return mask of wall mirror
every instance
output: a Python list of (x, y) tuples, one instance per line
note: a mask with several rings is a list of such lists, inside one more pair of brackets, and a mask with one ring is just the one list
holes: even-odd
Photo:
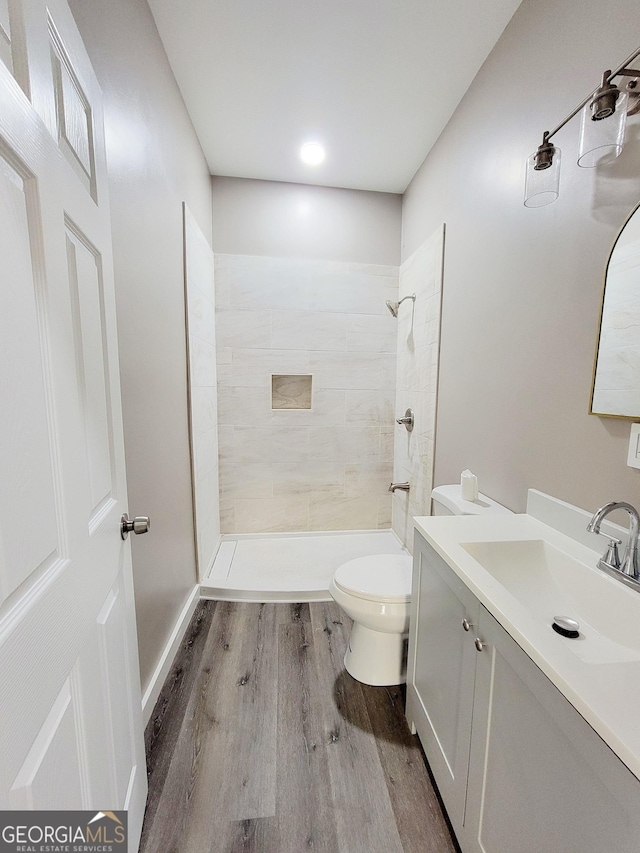
[(638, 205), (627, 220), (614, 245), (606, 269), (602, 311), (594, 374), (591, 407), (591, 414), (640, 419), (640, 205)]

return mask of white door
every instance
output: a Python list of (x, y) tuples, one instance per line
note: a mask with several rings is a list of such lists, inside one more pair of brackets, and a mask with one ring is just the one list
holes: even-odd
[(122, 542), (118, 524), (127, 504), (119, 387), (107, 184), (100, 91), (65, 0), (0, 0), (0, 750), (0, 809), (129, 809), (131, 850), (136, 850), (147, 793), (129, 542)]

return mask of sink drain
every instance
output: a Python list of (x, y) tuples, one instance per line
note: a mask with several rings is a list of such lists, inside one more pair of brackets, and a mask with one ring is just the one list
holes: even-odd
[(563, 616), (555, 616), (553, 618), (552, 629), (562, 636), (569, 638), (579, 638), (579, 623), (575, 620), (571, 618)]

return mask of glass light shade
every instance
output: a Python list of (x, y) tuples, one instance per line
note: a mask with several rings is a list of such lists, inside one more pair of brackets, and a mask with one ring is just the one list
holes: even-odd
[(583, 108), (581, 115), (580, 138), (577, 164), (581, 167), (591, 168), (611, 162), (621, 153), (623, 146), (627, 112), (627, 93), (621, 93), (616, 102), (615, 112), (607, 117), (594, 121), (590, 103)]
[(524, 206), (531, 208), (545, 206), (555, 201), (559, 194), (559, 187), (561, 152), (559, 148), (554, 147), (551, 165), (543, 169), (535, 169), (538, 151), (534, 152), (528, 159), (526, 163), (525, 190)]

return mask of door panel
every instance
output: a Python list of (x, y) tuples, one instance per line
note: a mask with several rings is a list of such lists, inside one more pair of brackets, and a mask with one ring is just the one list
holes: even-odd
[(74, 701), (69, 680), (67, 680), (47, 716), (15, 780), (10, 797), (11, 809), (75, 809), (78, 803), (83, 802), (80, 764), (77, 753), (78, 737), (74, 712)]
[(13, 69), (13, 63), (11, 47), (11, 30), (9, 10), (9, 4), (8, 0), (0, 0), (0, 59), (12, 73)]
[(52, 73), (54, 82), (56, 122), (58, 141), (61, 150), (77, 177), (92, 197), (96, 200), (95, 161), (93, 139), (93, 119), (91, 105), (81, 83), (72, 59), (69, 55), (53, 18), (49, 12), (49, 32), (51, 43)]
[(13, 74), (17, 83), (50, 132), (54, 134), (56, 129), (55, 104), (54, 92), (51, 83), (51, 62), (46, 5), (41, 2), (30, 2), (30, 0), (8, 0)]
[(111, 760), (116, 802), (124, 803), (132, 780), (132, 773), (136, 772), (135, 752), (132, 741), (132, 733), (134, 729), (134, 720), (132, 716), (131, 696), (127, 688), (130, 680), (126, 625), (125, 600), (121, 577), (109, 592), (104, 605), (97, 618), (100, 652), (100, 682), (103, 686), (104, 704), (109, 714), (109, 752)]
[[(0, 511), (6, 531), (0, 556), (0, 600), (4, 600), (33, 573), (50, 566), (58, 557), (57, 512), (54, 488), (47, 407), (48, 391), (45, 387), (41, 334), (42, 294), (36, 290), (43, 277), (41, 254), (32, 242), (31, 235), (38, 233), (40, 220), (37, 193), (29, 190), (32, 179), (13, 151), (6, 146), (0, 153), (0, 255), (7, 284), (4, 290), (4, 309), (0, 314), (0, 358), (4, 365), (0, 381), (0, 399), (11, 403), (0, 408), (0, 443), (6, 462), (0, 484)], [(36, 527), (31, 524), (35, 515), (40, 520)]]
[(101, 257), (75, 224), (67, 220), (66, 233), (69, 280), (73, 310), (78, 385), (83, 404), (84, 418), (85, 448), (89, 478), (88, 515), (90, 532), (95, 527), (113, 499), (113, 473), (115, 466), (113, 455), (113, 438), (107, 387), (109, 368), (105, 346), (105, 324)]

